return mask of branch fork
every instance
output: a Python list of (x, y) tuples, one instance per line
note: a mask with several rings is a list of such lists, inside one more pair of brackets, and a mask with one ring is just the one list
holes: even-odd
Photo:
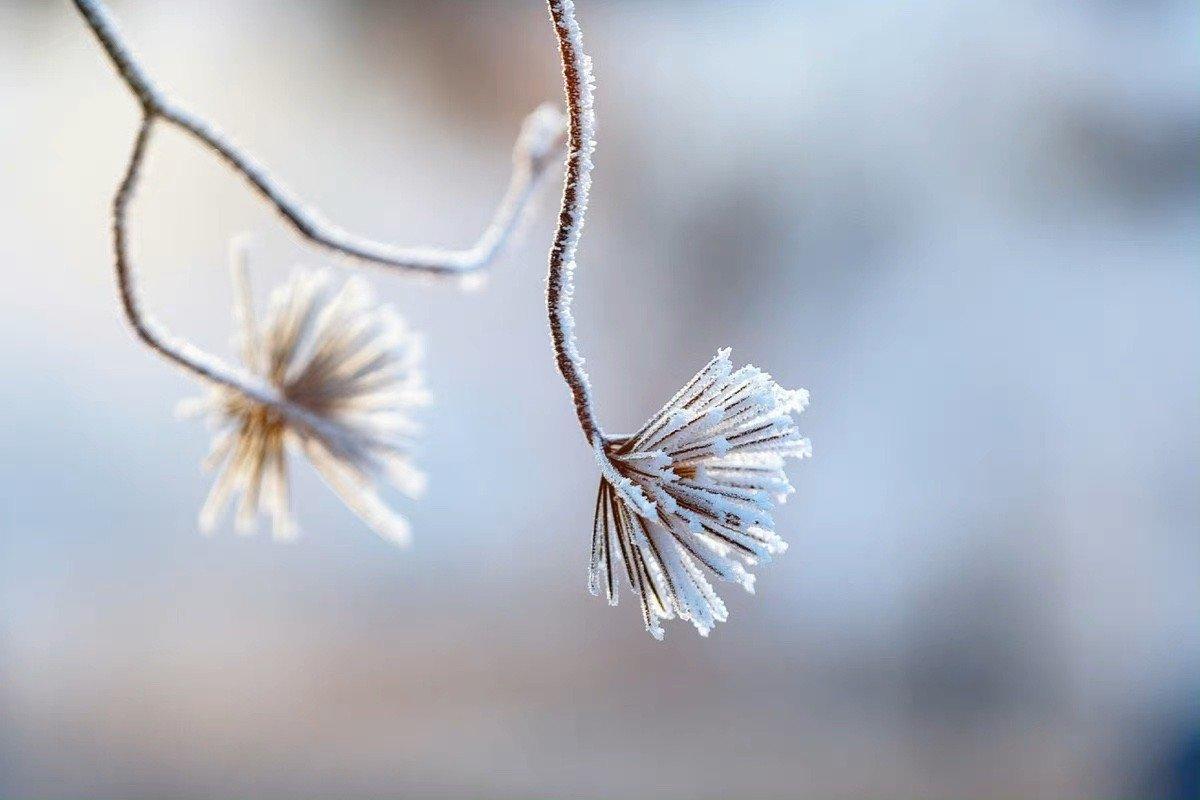
[(101, 0), (73, 0), (76, 7), (107, 54), (117, 72), (140, 105), (141, 119), (125, 172), (113, 201), (112, 216), (115, 265), (124, 313), (137, 335), (151, 350), (200, 379), (238, 390), (256, 400), (283, 408), (280, 399), (267, 388), (188, 343), (170, 337), (141, 306), (128, 241), (128, 208), (136, 192), (142, 167), (155, 126), (160, 123), (171, 124), (217, 156), (228, 167), (243, 177), (253, 192), (271, 205), (297, 234), (315, 246), (358, 261), (401, 273), (462, 280), (489, 267), (510, 239), (540, 180), (561, 148), (564, 122), (562, 113), (549, 103), (534, 110), (525, 120), (513, 150), (510, 182), (491, 220), (472, 246), (459, 250), (428, 247), (402, 247), (356, 235), (326, 220), (318, 211), (295, 196), (259, 162), (208, 121), (187, 110), (154, 83), (121, 34), (117, 24)]

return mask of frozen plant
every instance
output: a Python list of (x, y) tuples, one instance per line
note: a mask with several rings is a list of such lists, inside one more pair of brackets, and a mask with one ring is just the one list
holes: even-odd
[(594, 595), (603, 589), (610, 604), (618, 603), (614, 560), (623, 560), (629, 582), (640, 599), (645, 628), (659, 639), (663, 633), (658, 621), (676, 616), (690, 620), (703, 636), (728, 613), (696, 562), (724, 580), (736, 582), (752, 593), (755, 578), (744, 567), (768, 562), (788, 547), (775, 530), (770, 510), (794, 491), (783, 469), (785, 458), (810, 455), (809, 442), (798, 434), (792, 415), (802, 410), (808, 399), (806, 390), (785, 391), (765, 373), (751, 365), (733, 371), (728, 349), (722, 350), (634, 435), (606, 437), (596, 454), (602, 475), (596, 503), (589, 587)]
[(327, 272), (298, 272), (272, 294), (266, 319), (259, 325), (241, 249), (233, 257), (238, 348), (247, 371), (270, 386), (284, 400), (281, 405), (266, 404), (228, 386), (216, 385), (203, 397), (183, 404), (184, 414), (203, 414), (212, 421), (216, 436), (205, 466), (220, 470), (200, 514), (200, 529), (211, 532), (220, 512), (235, 493), (240, 495), (236, 523), (242, 532), (251, 532), (261, 511), (271, 516), (275, 538), (291, 538), (296, 531), (289, 504), (288, 451), (303, 452), (324, 480), (361, 519), (385, 539), (402, 545), (410, 538), (407, 522), (388, 508), (378, 496), (377, 485), (386, 481), (413, 497), (420, 493), (425, 479), (410, 463), (409, 455), (416, 430), (409, 411), (429, 402), (419, 369), (421, 342), (389, 307), (376, 305), (364, 282), (354, 277), (338, 287)]
[(807, 403), (808, 392), (783, 390), (769, 375), (750, 365), (734, 370), (725, 348), (634, 435), (608, 436), (597, 422), (589, 381), (577, 346), (572, 308), (577, 249), (586, 214), (595, 146), (594, 81), (572, 0), (548, 0), (561, 55), (570, 120), (568, 165), (558, 229), (550, 254), (547, 299), (550, 328), (557, 366), (570, 390), (581, 429), (595, 453), (601, 474), (594, 515), (589, 588), (594, 595), (603, 591), (610, 604), (618, 603), (617, 573), (621, 563), (632, 591), (638, 597), (646, 630), (660, 640), (664, 634), (659, 620), (677, 617), (690, 621), (703, 636), (728, 614), (702, 569), (753, 592), (754, 578), (745, 567), (767, 562), (787, 548), (769, 512), (793, 490), (784, 471), (785, 458), (810, 456), (810, 443), (800, 435), (792, 419)]
[[(351, 234), (324, 219), (317, 211), (291, 194), (269, 171), (210, 123), (182, 107), (151, 80), (120, 33), (102, 0), (73, 0), (141, 109), (140, 121), (126, 169), (111, 205), (115, 268), (123, 312), (138, 338), (155, 353), (216, 390), (231, 418), (268, 417), (296, 433), (306, 431), (306, 451), (341, 495), (378, 529), (394, 541), (402, 538), (403, 526), (378, 509), (372, 498), (341, 467), (347, 465), (364, 466), (354, 448), (362, 444), (344, 430), (346, 421), (321, 416), (329, 409), (298, 406), (282, 381), (252, 369), (236, 369), (184, 341), (172, 337), (141, 305), (129, 244), (128, 217), (154, 129), (160, 123), (170, 124), (219, 157), (220, 162), (244, 178), (251, 190), (275, 208), (296, 233), (314, 245), (354, 260), (407, 274), (460, 280), (478, 273), (491, 264), (513, 232), (539, 181), (561, 150), (565, 124), (564, 115), (551, 105), (543, 105), (527, 116), (513, 150), (511, 182), (491, 220), (474, 245), (462, 250), (394, 246)], [(243, 520), (259, 504), (257, 470), (278, 467), (240, 461), (237, 449), (211, 500), (217, 505), (228, 482), (243, 488)], [(286, 532), (289, 524), (275, 495), (266, 503), (275, 515), (277, 533)], [(252, 446), (265, 454), (274, 453), (278, 442), (257, 442)], [(344, 315), (366, 310), (361, 303), (342, 309)], [(361, 320), (346, 317), (347, 324), (369, 324), (370, 313)], [(293, 284), (292, 292), (300, 292), (309, 283)], [(250, 427), (241, 432), (251, 437)], [(241, 445), (251, 447), (248, 438)]]
[[(374, 305), (362, 285), (353, 280), (336, 291), (325, 275), (298, 275), (276, 293), (265, 323), (258, 324), (244, 274), (237, 272), (243, 369), (235, 369), (167, 334), (140, 308), (127, 241), (127, 214), (155, 125), (173, 125), (218, 156), (276, 210), (301, 237), (337, 254), (406, 273), (459, 278), (485, 267), (502, 247), (535, 185), (559, 149), (564, 121), (559, 111), (545, 105), (527, 118), (513, 153), (513, 179), (492, 221), (472, 247), (460, 251), (398, 247), (369, 240), (337, 228), (294, 197), (260, 165), (207, 122), (186, 111), (151, 82), (122, 39), (101, 0), (73, 0), (141, 107), (141, 120), (124, 178), (114, 198), (112, 213), (116, 270), (123, 308), (138, 337), (155, 352), (211, 385), (209, 394), (192, 406), (214, 420), (218, 431), (211, 462), (221, 470), (201, 516), (206, 529), (234, 493), (240, 494), (238, 517), (241, 528), (250, 528), (261, 512), (271, 515), (277, 537), (294, 533), (287, 497), (287, 451), (301, 450), (333, 488), (369, 525), (394, 542), (408, 539), (407, 525), (380, 501), (376, 488), (386, 480), (412, 493), (421, 483), (408, 458), (412, 429), (406, 412), (423, 401), (415, 342), (394, 317)], [(572, 0), (547, 0), (561, 56), (568, 109), (568, 160), (558, 224), (549, 258), (547, 305), (555, 362), (571, 394), (578, 422), (602, 473), (595, 507), (589, 587), (616, 605), (621, 567), (641, 606), (644, 628), (661, 639), (663, 619), (688, 619), (703, 636), (728, 614), (708, 580), (707, 573), (753, 590), (754, 576), (747, 570), (786, 550), (770, 513), (793, 489), (784, 470), (786, 458), (811, 455), (794, 419), (807, 402), (807, 392), (786, 390), (756, 366), (733, 367), (725, 348), (633, 435), (608, 435), (599, 425), (571, 310), (578, 247), (586, 216), (595, 144), (594, 83)]]

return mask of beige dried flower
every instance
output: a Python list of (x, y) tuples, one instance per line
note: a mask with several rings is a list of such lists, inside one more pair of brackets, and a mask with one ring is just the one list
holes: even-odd
[(279, 403), (266, 403), (259, 398), (221, 384), (180, 409), (186, 414), (206, 414), (217, 430), (205, 469), (219, 468), (219, 474), (200, 513), (200, 529), (210, 532), (233, 495), (238, 493), (237, 528), (251, 533), (260, 513), (270, 515), (275, 538), (292, 538), (296, 532), (289, 501), (288, 450), (300, 450), (349, 508), (385, 539), (402, 544), (409, 540), (409, 525), (380, 499), (377, 486), (385, 481), (413, 497), (421, 492), (425, 480), (409, 461), (415, 427), (409, 416), (411, 409), (429, 402), (418, 367), (421, 357), (420, 341), (388, 307), (375, 304), (364, 282), (353, 278), (338, 286), (326, 272), (299, 272), (273, 293), (263, 325), (258, 325), (243, 265), (235, 263), (236, 303), (241, 356), (247, 370), (278, 394)]

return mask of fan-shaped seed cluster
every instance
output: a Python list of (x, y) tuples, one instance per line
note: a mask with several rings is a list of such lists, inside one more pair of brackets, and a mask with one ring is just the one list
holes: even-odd
[(784, 470), (785, 458), (810, 456), (810, 443), (799, 434), (793, 419), (807, 404), (808, 392), (783, 390), (768, 374), (750, 365), (733, 371), (728, 349), (723, 349), (640, 430), (631, 436), (612, 439), (596, 454), (603, 470), (595, 510), (589, 587), (593, 594), (605, 593), (611, 605), (617, 604), (617, 561), (622, 562), (630, 585), (640, 600), (645, 626), (657, 639), (664, 634), (658, 621), (675, 617), (690, 620), (703, 636), (728, 613), (701, 568), (753, 591), (754, 577), (745, 567), (768, 562), (787, 545), (777, 533), (770, 511), (793, 490)]

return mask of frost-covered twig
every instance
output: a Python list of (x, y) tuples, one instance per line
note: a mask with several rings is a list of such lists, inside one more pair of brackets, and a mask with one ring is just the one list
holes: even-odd
[(475, 273), (493, 260), (511, 234), (540, 177), (552, 162), (563, 138), (564, 119), (560, 111), (547, 103), (526, 118), (513, 151), (513, 170), (509, 186), (490, 224), (472, 247), (462, 250), (442, 250), (427, 247), (403, 248), (355, 236), (325, 221), (320, 214), (291, 195), (269, 172), (211, 124), (184, 109), (154, 84), (119, 32), (116, 23), (101, 0), (74, 0), (75, 5), (105, 50), (122, 79), (140, 103), (142, 115), (125, 175), (114, 197), (112, 218), (116, 269), (123, 310), (139, 339), (155, 352), (200, 379), (240, 392), (253, 401), (271, 406), (311, 431), (321, 430), (324, 421), (287, 402), (274, 387), (249, 374), (230, 367), (188, 343), (171, 337), (141, 306), (128, 240), (128, 207), (133, 198), (154, 127), (160, 120), (179, 128), (213, 152), (248, 181), (253, 190), (271, 204), (298, 233), (311, 242), (347, 256), (392, 269), (433, 276), (451, 277)]
[(135, 195), (155, 121), (153, 116), (145, 115), (140, 124), (124, 175), (114, 196), (112, 207), (112, 222), (115, 264), (122, 307), (136, 335), (153, 351), (195, 377), (244, 395), (250, 401), (272, 409), (285, 417), (298, 428), (320, 433), (328, 431), (327, 422), (307, 409), (290, 402), (274, 386), (255, 375), (232, 368), (218, 359), (191, 345), (170, 335), (140, 305), (140, 299), (136, 291), (135, 270), (129, 254), (127, 223), (129, 205)]
[(595, 128), (591, 59), (585, 54), (572, 0), (548, 0), (562, 59), (570, 121), (568, 167), (558, 228), (550, 255), (547, 297), (549, 320), (557, 366), (569, 388), (582, 431), (593, 449), (601, 474), (594, 514), (589, 590), (617, 604), (619, 564), (640, 604), (645, 630), (662, 639), (661, 619), (688, 619), (703, 636), (729, 613), (701, 570), (753, 591), (754, 577), (745, 567), (768, 562), (788, 546), (775, 531), (770, 509), (793, 491), (784, 470), (785, 458), (809, 456), (810, 444), (798, 432), (793, 419), (807, 403), (807, 391), (787, 391), (755, 366), (734, 369), (725, 348), (636, 433), (630, 436), (606, 436), (598, 423), (583, 358), (578, 350), (571, 307), (578, 244), (584, 223), (590, 187)]
[(337, 227), (289, 192), (269, 171), (210, 123), (185, 109), (155, 85), (122, 37), (116, 23), (101, 0), (74, 0), (76, 6), (95, 34), (129, 89), (137, 98), (146, 117), (159, 118), (175, 126), (218, 155), (231, 168), (245, 178), (254, 190), (276, 209), (297, 233), (316, 245), (350, 257), (387, 268), (439, 276), (455, 276), (477, 271), (490, 264), (511, 234), (540, 177), (553, 161), (561, 142), (563, 122), (561, 113), (551, 105), (543, 105), (527, 116), (513, 151), (513, 170), (507, 190), (492, 219), (473, 246), (458, 251), (428, 247), (401, 247), (364, 238)]
[(282, 399), (265, 384), (233, 369), (186, 342), (176, 339), (160, 327), (153, 317), (143, 310), (136, 289), (136, 276), (129, 252), (128, 231), (128, 210), (136, 192), (155, 122), (154, 116), (147, 115), (141, 120), (125, 172), (112, 202), (112, 225), (115, 265), (121, 302), (126, 317), (140, 340), (164, 358), (199, 378), (240, 391), (262, 403), (278, 404)]
[(558, 226), (549, 258), (547, 297), (549, 322), (557, 366), (571, 393), (580, 425), (588, 442), (594, 446), (602, 444), (603, 433), (596, 418), (589, 381), (575, 336), (575, 323), (570, 307), (573, 300), (577, 249), (585, 220), (593, 166), (595, 119), (593, 107), (593, 82), (591, 58), (584, 53), (581, 30), (575, 18), (573, 0), (548, 0), (560, 50), (568, 108), (569, 123), (567, 171)]

